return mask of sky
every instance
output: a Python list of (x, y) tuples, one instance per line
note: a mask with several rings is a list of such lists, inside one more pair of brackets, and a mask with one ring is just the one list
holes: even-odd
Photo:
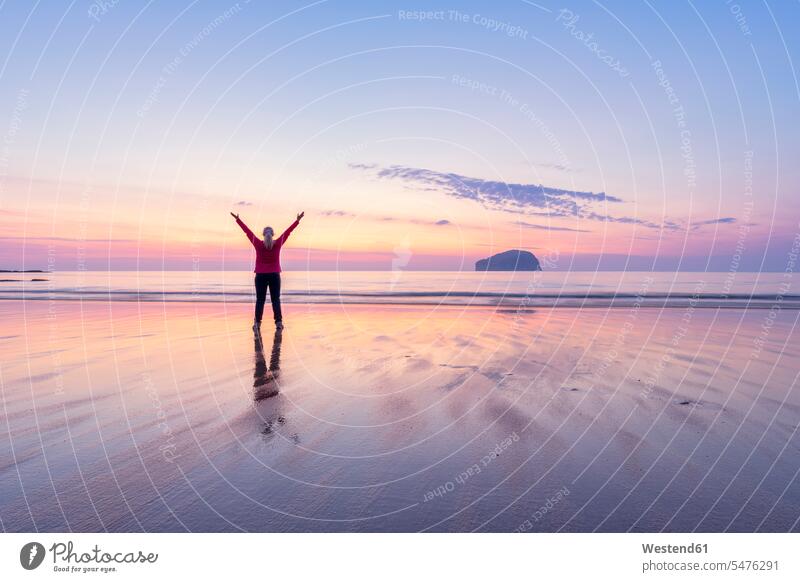
[(76, 0), (62, 3), (5, 1), (0, 10), (0, 268), (71, 270), (248, 269), (253, 253), (228, 212), (238, 213), (255, 232), (270, 224), (280, 233), (300, 210), (307, 214), (283, 254), (285, 269), (389, 270), (400, 261), (410, 270), (473, 270), (475, 260), (509, 249), (528, 249), (556, 270), (785, 271), (799, 232), (800, 91), (795, 63), (800, 65), (800, 41), (794, 31), (800, 12), (797, 2), (566, 2), (511, 0), (504, 2), (146, 2)]

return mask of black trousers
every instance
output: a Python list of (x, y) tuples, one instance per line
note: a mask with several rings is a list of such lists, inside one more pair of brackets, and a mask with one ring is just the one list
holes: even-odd
[(256, 303), (255, 308), (255, 321), (261, 322), (266, 299), (267, 289), (269, 291), (275, 323), (282, 321), (282, 316), (280, 300), (280, 288), (281, 282), (280, 273), (258, 273), (255, 277)]

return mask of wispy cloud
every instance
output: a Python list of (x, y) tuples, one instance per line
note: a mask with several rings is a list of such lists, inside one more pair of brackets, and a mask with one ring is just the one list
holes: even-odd
[(493, 209), (516, 212), (532, 209), (544, 209), (565, 216), (576, 216), (587, 204), (601, 202), (622, 202), (621, 199), (608, 195), (603, 192), (598, 193), (554, 188), (538, 184), (510, 183), (486, 180), (450, 173), (444, 173), (426, 169), (401, 166), (396, 165), (385, 167), (367, 164), (350, 164), (351, 168), (374, 173), (380, 179), (396, 179), (417, 184), (424, 189), (439, 191), (457, 198), (473, 200)]
[(584, 229), (578, 229), (566, 227), (561, 227), (545, 225), (541, 225), (527, 222), (523, 221), (516, 221), (511, 224), (524, 228), (529, 229), (552, 231), (579, 232), (592, 232)]
[(354, 217), (359, 216), (368, 220), (374, 220), (382, 222), (392, 222), (414, 224), (418, 225), (439, 226), (444, 226), (452, 224), (450, 220), (442, 219), (434, 221), (397, 216), (366, 214), (365, 213), (357, 214), (344, 210), (333, 209), (322, 211), (320, 215), (330, 217)]
[[(691, 223), (687, 228), (685, 221), (667, 220), (656, 222), (635, 216), (615, 215), (603, 211), (606, 205), (624, 202), (621, 198), (601, 192), (590, 192), (545, 186), (541, 184), (524, 184), (486, 180), (458, 174), (405, 166), (380, 166), (376, 164), (362, 164), (350, 163), (350, 168), (369, 173), (380, 179), (393, 179), (412, 184), (415, 189), (431, 192), (439, 192), (452, 197), (476, 202), (487, 208), (515, 214), (553, 218), (579, 218), (593, 221), (635, 225), (656, 230), (670, 230), (674, 231), (689, 230), (712, 224), (730, 224), (736, 222), (735, 218), (718, 218)], [(584, 230), (565, 227), (546, 226), (520, 221), (517, 225), (527, 228), (558, 231), (589, 232)], [(553, 168), (568, 170), (566, 166), (551, 164)]]
[(378, 216), (373, 218), (383, 222), (399, 222), (418, 225), (429, 226), (446, 226), (452, 224), (450, 220), (444, 219), (433, 221), (429, 220), (417, 219), (404, 217), (384, 216)]
[(532, 166), (536, 168), (551, 169), (561, 171), (567, 173), (571, 173), (578, 172), (579, 170), (570, 166), (562, 164), (554, 163), (533, 163)]
[(252, 203), (248, 201), (242, 200), (237, 202), (233, 205), (238, 206), (252, 206)]
[[(604, 205), (622, 203), (622, 199), (605, 193), (565, 189), (536, 184), (510, 183), (488, 180), (426, 169), (395, 165), (384, 167), (374, 164), (350, 163), (351, 168), (369, 173), (380, 179), (394, 179), (413, 184), (414, 188), (425, 191), (439, 192), (455, 198), (470, 200), (492, 209), (517, 214), (557, 218), (562, 217), (580, 218), (595, 221), (636, 225), (659, 230), (683, 230), (681, 223), (669, 220), (658, 223), (637, 217), (613, 215), (599, 211)], [(560, 230), (551, 226), (549, 230)]]
[(679, 230), (683, 229), (677, 221), (666, 220), (661, 223), (657, 223), (636, 217), (616, 216), (589, 211), (579, 214), (580, 217), (597, 221), (624, 224), (638, 225), (653, 229)]
[(341, 210), (326, 210), (321, 212), (321, 215), (325, 216), (348, 217), (352, 217), (357, 216), (353, 213)]
[(737, 219), (733, 217), (722, 217), (720, 218), (707, 220), (697, 221), (692, 221), (688, 227), (693, 230), (698, 229), (704, 226), (710, 225), (721, 224), (732, 224), (737, 222)]

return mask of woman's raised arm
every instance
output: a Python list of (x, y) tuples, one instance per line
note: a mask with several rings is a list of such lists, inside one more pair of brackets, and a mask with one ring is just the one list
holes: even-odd
[(256, 246), (260, 241), (255, 235), (248, 227), (240, 218), (238, 214), (229, 213), (235, 218), (236, 222), (244, 232), (252, 244)]
[(304, 212), (299, 212), (297, 216), (296, 220), (285, 230), (279, 238), (280, 243), (282, 244), (286, 241), (293, 230), (298, 226), (300, 221), (304, 217)]

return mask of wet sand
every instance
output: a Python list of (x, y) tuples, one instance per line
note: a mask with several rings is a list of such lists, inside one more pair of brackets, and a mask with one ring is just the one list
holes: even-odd
[(267, 322), (260, 342), (249, 329), (250, 309), (246, 304), (2, 301), (0, 379), (0, 519), (4, 531), (796, 531), (800, 517), (800, 417), (798, 311), (633, 308), (505, 310), (479, 307), (286, 305), (287, 329), (278, 337)]

